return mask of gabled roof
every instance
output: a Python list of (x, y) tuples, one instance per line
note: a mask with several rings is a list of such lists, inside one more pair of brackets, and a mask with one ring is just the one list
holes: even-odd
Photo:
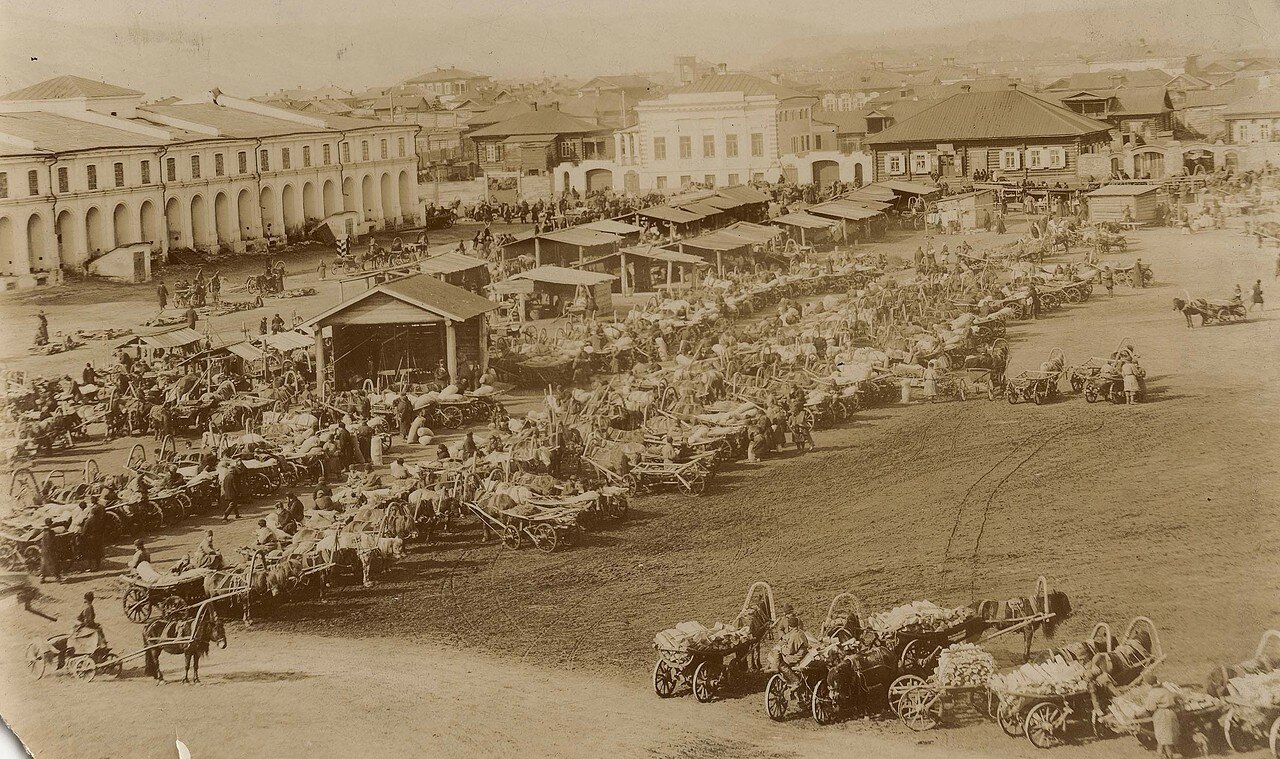
[(1051, 91), (1064, 90), (1112, 89), (1118, 86), (1140, 87), (1151, 86), (1164, 86), (1175, 77), (1168, 72), (1160, 69), (1126, 70), (1113, 70), (1075, 73), (1049, 83), (1044, 89)]
[(793, 212), (770, 219), (768, 223), (799, 227), (807, 229), (821, 229), (833, 226), (838, 222), (833, 220), (821, 218), (805, 212)]
[(487, 109), (475, 113), (467, 119), (467, 124), (473, 127), (481, 127), (502, 122), (521, 114), (533, 111), (533, 107), (522, 101), (512, 101), (499, 104)]
[(246, 138), (318, 132), (328, 129), (356, 129), (382, 126), (383, 122), (333, 114), (315, 113), (299, 115), (321, 120), (326, 126), (320, 127), (207, 102), (149, 106), (138, 111), (145, 119), (147, 112), (213, 127), (227, 137)]
[(814, 121), (837, 126), (837, 134), (867, 134), (867, 123), (866, 119), (868, 111), (865, 109), (857, 111), (837, 111), (821, 109), (813, 109), (812, 117)]
[(579, 91), (590, 88), (595, 89), (656, 89), (657, 85), (645, 77), (634, 75), (619, 75), (617, 76), (598, 76), (589, 80), (577, 88)]
[(1160, 186), (1156, 185), (1136, 184), (1109, 184), (1087, 193), (1087, 197), (1095, 197), (1118, 196), (1127, 197), (1145, 195), (1159, 190)]
[(438, 279), (430, 274), (418, 273), (396, 280), (382, 283), (340, 303), (304, 322), (300, 327), (313, 328), (331, 317), (377, 294), (385, 295), (432, 314), (454, 321), (465, 321), (498, 307), (496, 303)]
[(1235, 117), (1251, 115), (1269, 115), (1274, 116), (1280, 113), (1280, 87), (1273, 86), (1259, 91), (1255, 94), (1237, 101), (1227, 107), (1223, 112), (1223, 116), (1230, 117)]
[(970, 140), (1063, 137), (1074, 137), (1106, 133), (1110, 125), (1077, 114), (1062, 106), (1050, 103), (1019, 90), (1009, 89), (996, 92), (971, 92), (954, 95), (865, 139), (865, 143), (878, 145), (907, 142), (942, 142)]
[(527, 280), (550, 284), (590, 286), (612, 281), (619, 278), (613, 275), (567, 268), (553, 265), (545, 265), (516, 274), (508, 279), (515, 280)]
[(445, 251), (420, 260), (418, 266), (419, 270), (424, 273), (436, 275), (455, 273), (461, 271), (466, 271), (487, 266), (487, 261), (452, 250)]
[(483, 127), (471, 133), (469, 137), (506, 137), (516, 135), (546, 135), (583, 134), (601, 131), (602, 127), (562, 112), (554, 110), (538, 110), (519, 114), (506, 120)]
[(72, 75), (63, 75), (8, 93), (0, 99), (8, 101), (46, 100), (89, 98), (106, 98), (136, 96), (142, 96), (142, 92), (84, 78)]
[(0, 132), (31, 141), (35, 146), (34, 150), (25, 149), (13, 144), (0, 142), (0, 155), (14, 155), (49, 152), (60, 152), (97, 149), (104, 146), (139, 147), (163, 144), (167, 140), (44, 111), (27, 111), (11, 113), (0, 113)]
[(1248, 82), (1241, 82), (1225, 86), (1209, 89), (1188, 91), (1184, 94), (1182, 105), (1183, 109), (1225, 106), (1245, 98), (1258, 90)]
[(407, 80), (404, 84), (420, 84), (460, 80), (481, 79), (489, 79), (489, 76), (466, 70), (459, 69), (454, 67), (438, 68), (433, 71), (427, 72)]
[(741, 92), (745, 96), (753, 96), (772, 95), (781, 100), (793, 98), (806, 98), (817, 97), (812, 94), (781, 85), (747, 74), (740, 73), (726, 74), (713, 73), (672, 91), (670, 94), (699, 94)]

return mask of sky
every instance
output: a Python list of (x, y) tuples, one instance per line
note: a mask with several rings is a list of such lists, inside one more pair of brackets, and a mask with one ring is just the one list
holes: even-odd
[[(254, 94), (280, 88), (329, 84), (358, 88), (397, 82), (438, 65), (452, 65), (502, 77), (531, 78), (551, 74), (575, 76), (670, 69), (673, 55), (693, 53), (706, 60), (743, 68), (759, 63), (768, 53), (809, 38), (831, 41), (838, 35), (880, 38), (886, 46), (911, 40), (913, 30), (956, 23), (995, 22), (1012, 14), (1066, 11), (1095, 18), (1135, 4), (1119, 0), (831, 0), (808, 4), (759, 0), (419, 0), (41, 0), (0, 0), (0, 87), (7, 91), (60, 73), (73, 73), (145, 90), (148, 95), (188, 95), (217, 86), (227, 92)], [(1181, 9), (1195, 9), (1185, 26), (1190, 39), (1207, 19), (1249, 25), (1265, 14), (1278, 34), (1277, 0), (1167, 0), (1171, 14), (1156, 14), (1164, 24)]]

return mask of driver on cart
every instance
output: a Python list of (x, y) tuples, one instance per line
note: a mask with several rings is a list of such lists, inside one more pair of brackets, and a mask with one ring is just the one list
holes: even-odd
[(782, 624), (783, 630), (778, 649), (778, 670), (787, 683), (789, 697), (804, 687), (803, 679), (794, 668), (806, 657), (809, 647), (808, 638), (795, 615), (788, 613), (783, 617)]
[[(53, 641), (58, 655), (58, 669), (63, 668), (68, 653), (78, 651), (82, 654), (90, 655), (107, 647), (107, 642), (101, 626), (96, 621), (96, 613), (93, 605), (94, 599), (93, 591), (84, 593), (84, 605), (77, 616), (75, 625), (68, 636), (62, 641)], [(92, 645), (78, 646), (78, 642), (92, 640)]]

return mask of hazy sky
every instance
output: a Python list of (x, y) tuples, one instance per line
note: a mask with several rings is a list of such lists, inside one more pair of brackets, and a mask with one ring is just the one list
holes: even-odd
[[(775, 0), (417, 0), (0, 0), (0, 86), (9, 89), (62, 73), (75, 73), (142, 89), (152, 95), (187, 94), (216, 85), (229, 92), (256, 93), (283, 87), (332, 83), (354, 88), (396, 82), (437, 65), (455, 65), (503, 77), (565, 74), (574, 76), (642, 70), (668, 70), (673, 55), (686, 53), (739, 67), (756, 63), (780, 42), (811, 36), (883, 34), (884, 45), (910, 43), (912, 29), (995, 19), (1013, 14), (1070, 11), (1094, 17), (1127, 5), (1123, 0), (835, 0), (805, 4)], [(1186, 26), (1190, 38), (1206, 13), (1255, 23), (1250, 4), (1274, 14), (1279, 0), (1169, 0), (1166, 18), (1190, 6), (1200, 18)], [(1052, 31), (1070, 37), (1070, 29)]]

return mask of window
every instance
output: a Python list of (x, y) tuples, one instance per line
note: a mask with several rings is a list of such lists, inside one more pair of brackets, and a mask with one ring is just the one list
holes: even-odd
[(1258, 126), (1259, 141), (1270, 141), (1271, 137), (1270, 123), (1260, 123)]
[(38, 170), (28, 170), (28, 177), (29, 195), (34, 196), (39, 194), (39, 175)]
[(69, 170), (65, 167), (60, 167), (57, 172), (59, 193), (66, 193), (70, 192), (69, 183)]
[(702, 149), (703, 157), (711, 158), (715, 156), (715, 139), (714, 135), (704, 135), (702, 141)]
[(322, 145), (322, 161), (323, 165), (330, 165), (332, 160), (331, 149), (331, 145), (326, 143), (327, 144)]
[(125, 182), (124, 179), (124, 164), (121, 162), (116, 162), (113, 166), (113, 174), (115, 187), (123, 187)]
[(1066, 152), (1064, 148), (1049, 148), (1047, 152), (1049, 169), (1061, 169), (1066, 167)]
[(885, 169), (888, 174), (893, 175), (900, 175), (906, 173), (905, 166), (905, 157), (903, 153), (887, 153), (885, 156)]
[[(654, 159), (659, 161), (666, 160), (666, 145), (664, 137), (655, 137), (653, 140), (653, 155)], [(658, 179), (665, 181), (665, 177), (661, 177)]]
[(692, 159), (691, 137), (687, 136), (681, 136), (679, 139), (679, 157), (682, 159)]
[(302, 160), (304, 168), (312, 166), (312, 157), (311, 146), (307, 145), (302, 147)]
[(704, 176), (704, 184), (708, 187), (716, 187), (716, 178), (714, 174), (708, 174)]
[(1003, 170), (1016, 170), (1021, 168), (1020, 155), (1017, 149), (1002, 149), (1000, 153), (1000, 168)]
[(0, 198), (8, 198), (8, 175), (4, 172), (0, 172)]
[(200, 155), (191, 155), (191, 177), (198, 180), (201, 176), (201, 168)]
[(97, 189), (97, 170), (95, 165), (89, 165), (86, 169), (86, 174), (88, 190), (92, 191)]
[(144, 160), (140, 162), (140, 174), (141, 184), (148, 185), (151, 183), (151, 169), (149, 160)]
[(240, 151), (237, 158), (238, 164), (238, 173), (243, 174), (248, 173), (247, 162), (247, 151)]
[(225, 175), (225, 158), (223, 153), (216, 153), (214, 156), (214, 175), (220, 177)]
[(914, 174), (929, 174), (931, 165), (930, 154), (926, 152), (916, 152), (911, 154), (911, 172)]
[(404, 137), (398, 137), (398, 156), (402, 157), (406, 156), (406, 145)]
[(725, 157), (734, 158), (738, 156), (738, 136), (735, 134), (727, 134), (725, 137)]
[(560, 155), (564, 158), (571, 158), (576, 157), (576, 146), (571, 140), (562, 140), (560, 143)]
[(380, 159), (386, 159), (389, 157), (388, 148), (388, 141), (385, 139), (380, 139)]
[(259, 151), (259, 171), (270, 171), (269, 152), (266, 148)]
[(656, 188), (659, 190), (663, 190), (667, 188), (667, 176), (658, 176), (656, 179)]
[(680, 177), (681, 186), (683, 187), (692, 184), (692, 177), (688, 175), (684, 175)]
[(344, 163), (349, 163), (351, 159), (350, 158), (350, 144), (344, 141), (341, 145), (341, 161)]
[(1039, 169), (1044, 168), (1045, 163), (1042, 148), (1028, 148), (1026, 152), (1027, 166), (1028, 169)]
[(291, 168), (291, 152), (290, 148), (281, 148), (281, 166), (282, 170), (287, 170)]
[(753, 133), (751, 136), (751, 155), (754, 157), (764, 157), (764, 135), (761, 133)]
[(754, 172), (752, 175), (752, 182), (764, 182), (764, 174), (761, 172)]
[(176, 159), (172, 157), (166, 158), (166, 180), (171, 182), (176, 181)]
[(728, 186), (734, 186), (740, 184), (739, 178), (738, 174), (732, 173), (728, 175)]
[(361, 142), (361, 161), (368, 161), (370, 158), (370, 149), (369, 142), (366, 140)]

